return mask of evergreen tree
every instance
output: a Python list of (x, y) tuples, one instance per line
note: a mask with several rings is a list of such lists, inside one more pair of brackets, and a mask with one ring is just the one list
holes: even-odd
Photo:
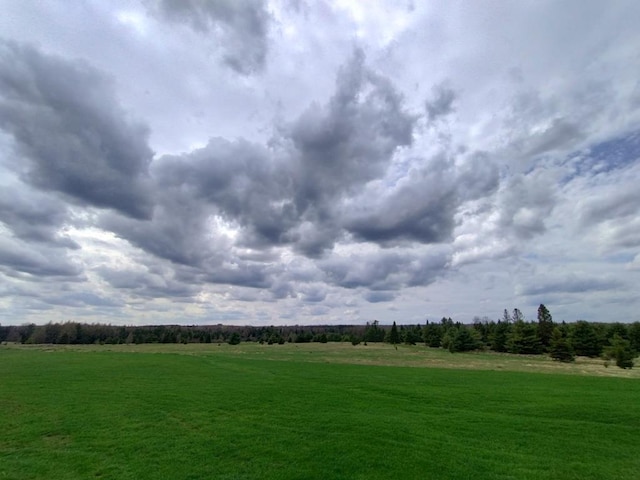
[(326, 343), (328, 342), (328, 338), (327, 334), (323, 332), (315, 336), (313, 341), (316, 342), (322, 343)]
[(623, 338), (618, 334), (616, 333), (610, 341), (610, 345), (605, 350), (605, 358), (611, 359), (615, 359), (617, 366), (624, 369), (631, 369), (634, 365), (634, 359), (637, 354), (633, 350), (629, 341)]
[(564, 362), (573, 362), (575, 359), (571, 345), (566, 337), (560, 328), (557, 327), (553, 329), (550, 344), (549, 353), (552, 359)]
[(384, 341), (385, 337), (385, 331), (379, 327), (379, 323), (376, 319), (370, 325), (367, 321), (367, 326), (365, 332), (364, 338), (365, 342), (380, 342)]
[(481, 341), (484, 345), (488, 345), (490, 342), (489, 338), (492, 327), (492, 321), (486, 317), (480, 318), (475, 316), (473, 322), (473, 327), (474, 331), (478, 334)]
[(429, 323), (428, 320), (423, 330), (423, 339), (427, 347), (437, 348), (441, 346), (441, 342), (443, 334), (443, 330), (442, 325), (435, 323)]
[(629, 326), (629, 339), (632, 347), (635, 352), (640, 352), (640, 322), (635, 322)]
[(554, 327), (551, 314), (544, 304), (540, 304), (537, 314), (538, 322), (538, 336), (543, 349), (547, 350), (549, 348)]
[(513, 315), (512, 320), (514, 323), (519, 322), (524, 322), (525, 319), (524, 316), (521, 311), (517, 308), (516, 307), (513, 311)]
[(422, 333), (421, 329), (419, 325), (409, 326), (401, 330), (401, 338), (404, 343), (408, 345), (414, 345), (422, 340)]
[[(519, 320), (514, 322), (513, 326), (507, 338), (506, 347), (508, 352), (519, 354), (538, 354), (542, 353), (542, 348), (537, 333), (537, 328), (536, 324), (526, 322)], [(515, 314), (513, 318), (517, 318)]]
[(601, 352), (601, 347), (595, 330), (591, 324), (583, 320), (580, 320), (574, 324), (570, 335), (571, 343), (576, 355), (592, 357), (598, 357)]
[(629, 330), (627, 325), (619, 322), (615, 322), (606, 325), (607, 327), (606, 333), (605, 335), (608, 343), (612, 339), (615, 334), (617, 334), (624, 339), (629, 339)]
[(490, 346), (491, 349), (497, 352), (507, 352), (507, 341), (509, 333), (511, 329), (511, 322), (499, 321), (493, 327), (492, 331), (489, 336)]
[(388, 332), (386, 340), (387, 342), (393, 344), (395, 347), (399, 342), (400, 344), (400, 337), (396, 324), (396, 322), (394, 321), (390, 331)]
[(448, 350), (453, 353), (458, 352), (472, 351), (481, 348), (482, 344), (479, 334), (476, 331), (463, 326), (456, 328), (450, 329), (447, 334), (450, 338), (446, 341)]

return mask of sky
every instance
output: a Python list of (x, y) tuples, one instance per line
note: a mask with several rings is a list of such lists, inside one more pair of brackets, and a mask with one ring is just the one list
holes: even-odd
[(640, 321), (640, 7), (636, 0), (497, 1), (111, 0), (0, 0), (0, 255), (0, 324), (7, 325), (71, 321), (122, 325), (173, 324), (303, 325), (308, 324), (421, 323), (446, 317), (468, 324), (476, 317), (499, 320), (504, 309), (518, 308), (531, 321), (542, 302), (556, 321)]

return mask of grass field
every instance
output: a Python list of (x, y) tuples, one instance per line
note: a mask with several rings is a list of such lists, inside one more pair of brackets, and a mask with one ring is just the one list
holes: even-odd
[(563, 366), (540, 357), (518, 357), (487, 354), (453, 355), (420, 347), (361, 346), (322, 344), (273, 346), (245, 344), (234, 347), (227, 345), (165, 345), (62, 347), (0, 346), (0, 479), (316, 479), (635, 479), (640, 478), (640, 391), (637, 372), (603, 367), (601, 362), (581, 360), (572, 366)]

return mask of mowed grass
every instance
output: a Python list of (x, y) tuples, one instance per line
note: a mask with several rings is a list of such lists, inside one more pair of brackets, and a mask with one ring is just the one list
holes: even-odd
[(640, 479), (640, 383), (637, 379), (473, 369), (416, 368), (380, 365), (387, 356), (392, 364), (400, 357), (416, 355), (414, 349), (353, 349), (356, 364), (343, 362), (350, 351), (330, 346), (221, 346), (212, 345), (181, 349), (179, 345), (166, 347), (0, 348), (0, 479), (159, 479), (393, 479)]

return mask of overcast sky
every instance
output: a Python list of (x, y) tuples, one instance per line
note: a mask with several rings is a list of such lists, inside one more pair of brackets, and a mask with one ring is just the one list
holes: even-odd
[(380, 1), (228, 0), (56, 1), (0, 0), (0, 324), (76, 321), (121, 324), (319, 324), (368, 322), (409, 324), (449, 317), (467, 323), (477, 316), (498, 319), (504, 309), (520, 308), (527, 319), (535, 319), (538, 304), (545, 303), (556, 321), (639, 321), (640, 308), (640, 1)]

